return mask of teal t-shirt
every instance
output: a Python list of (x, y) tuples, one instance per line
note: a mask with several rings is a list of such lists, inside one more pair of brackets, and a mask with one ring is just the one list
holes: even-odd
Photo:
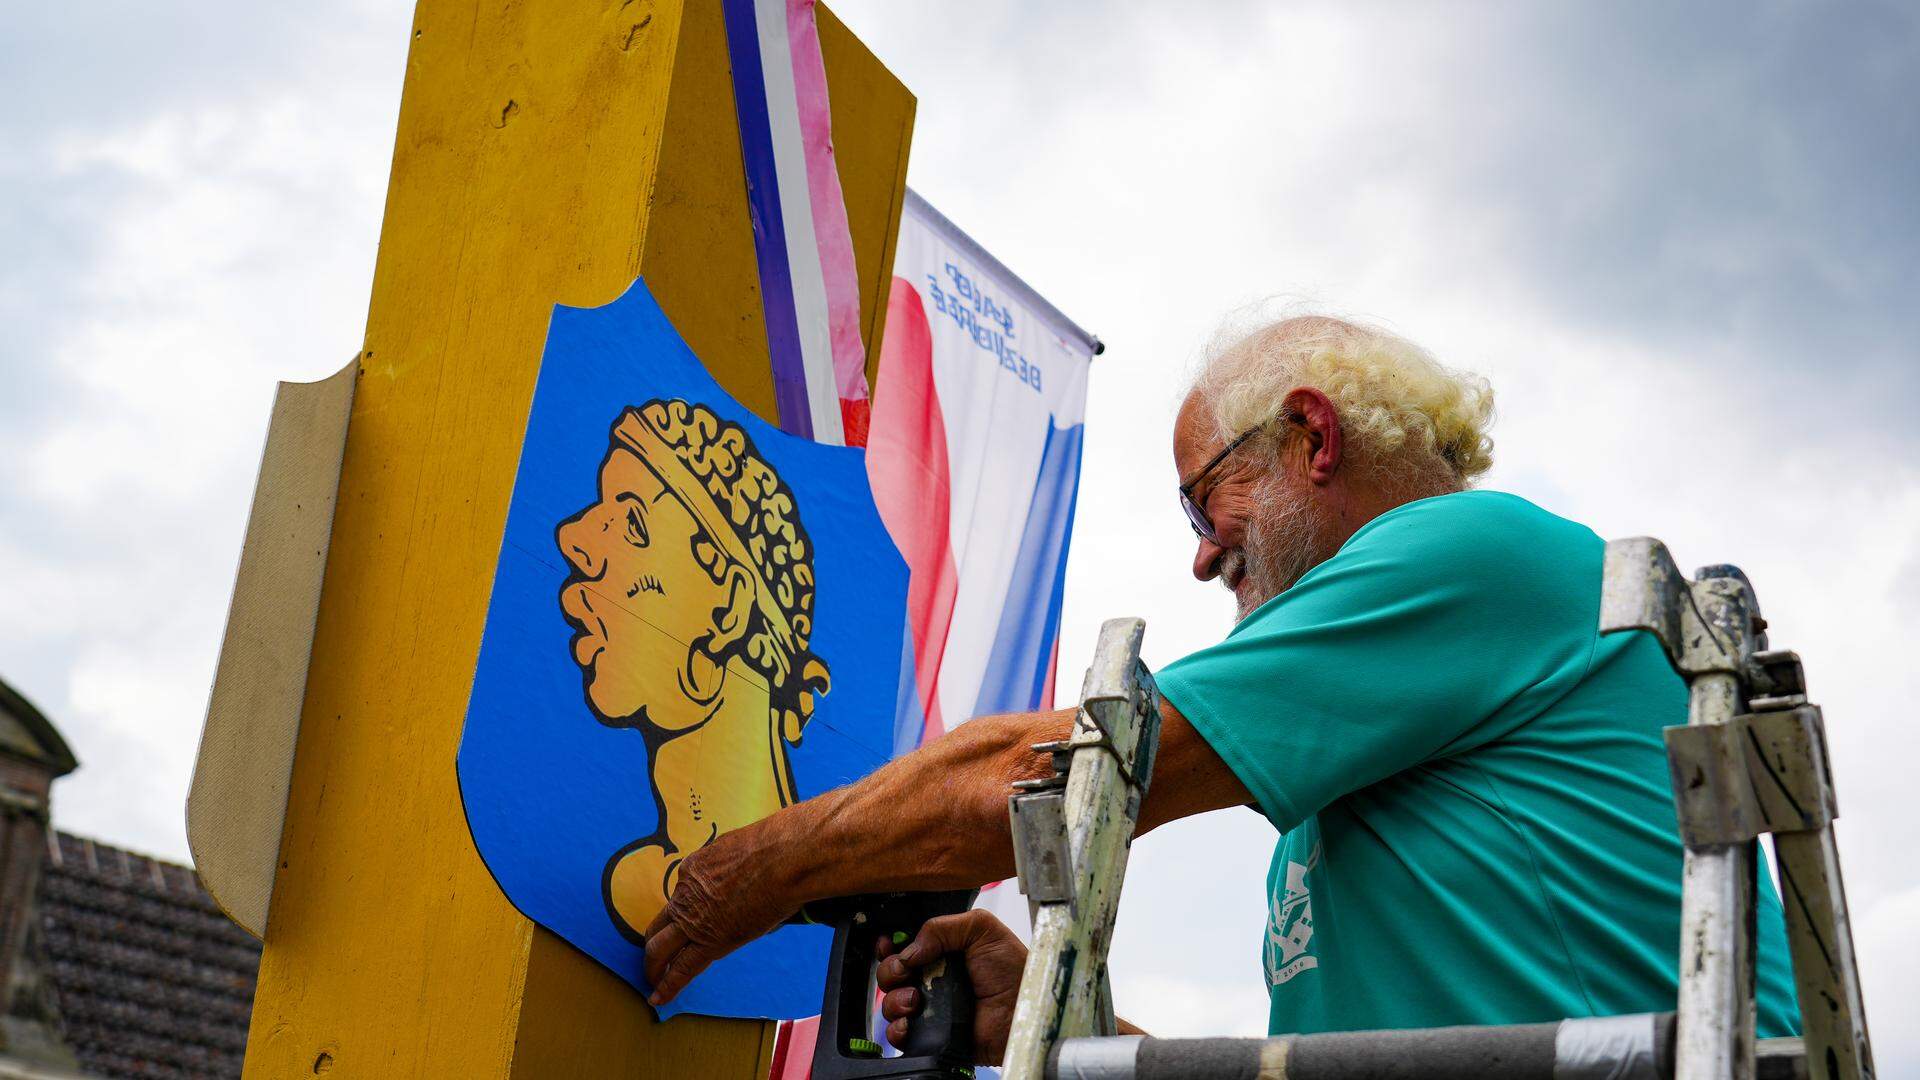
[[(1687, 721), (1686, 690), (1650, 634), (1597, 635), (1604, 542), (1593, 532), (1508, 494), (1474, 491), (1416, 501), (1376, 518), (1294, 587), (1243, 619), (1223, 642), (1169, 665), (1158, 674), (1160, 690), (1230, 766), (1280, 833), (1268, 873), (1269, 915), (1262, 949), (1272, 1033), (1532, 1022), (1674, 1009), (1682, 858), (1660, 729)], [(1781, 906), (1765, 874), (1759, 882), (1759, 1035), (1797, 1032)]]

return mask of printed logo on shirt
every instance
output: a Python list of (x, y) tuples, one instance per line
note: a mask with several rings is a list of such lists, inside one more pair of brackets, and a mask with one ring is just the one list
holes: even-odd
[(1283, 894), (1270, 892), (1270, 915), (1264, 958), (1269, 987), (1279, 986), (1303, 972), (1318, 967), (1318, 959), (1309, 953), (1313, 929), (1310, 895), (1305, 878), (1320, 862), (1321, 846), (1316, 842), (1305, 864), (1289, 860), (1286, 866)]

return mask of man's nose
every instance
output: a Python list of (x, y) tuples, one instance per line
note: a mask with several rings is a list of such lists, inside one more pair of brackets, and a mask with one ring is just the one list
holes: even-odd
[(595, 556), (591, 540), (594, 532), (598, 527), (595, 515), (590, 512), (560, 526), (556, 534), (556, 543), (569, 563), (583, 574), (593, 578), (600, 572), (600, 560)]
[(1222, 546), (1202, 538), (1199, 543), (1192, 569), (1194, 576), (1201, 582), (1210, 581), (1218, 575), (1218, 564), (1225, 551)]

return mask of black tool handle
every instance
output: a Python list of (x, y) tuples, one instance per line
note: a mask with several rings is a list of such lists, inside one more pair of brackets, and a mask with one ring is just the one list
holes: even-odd
[(831, 923), (835, 931), (812, 1069), (813, 1080), (943, 1080), (970, 1075), (974, 1052), (972, 1029), (975, 999), (962, 954), (950, 954), (922, 968), (923, 1009), (910, 1020), (899, 1058), (880, 1058), (872, 1039), (878, 940), (888, 938), (903, 946), (917, 936), (928, 919), (969, 910), (978, 890), (932, 893), (892, 893), (845, 897), (809, 905), (804, 914), (809, 921)]
[[(907, 1020), (907, 1036), (898, 1047), (904, 1056), (936, 1056), (950, 1050), (966, 1053), (971, 1050), (975, 997), (963, 954), (953, 952), (922, 969), (921, 984), (923, 1008)], [(919, 932), (917, 926), (910, 934), (909, 941)]]

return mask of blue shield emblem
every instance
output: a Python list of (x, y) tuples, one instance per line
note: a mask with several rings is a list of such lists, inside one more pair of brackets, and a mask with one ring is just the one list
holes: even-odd
[[(641, 281), (616, 302), (598, 309), (555, 308), (532, 405), (483, 634), (457, 766), (472, 837), (487, 866), (514, 906), (644, 991), (642, 936), (676, 882), (679, 861), (720, 834), (870, 772), (890, 757), (903, 653), (907, 572), (870, 498), (863, 450), (815, 444), (767, 425), (723, 392), (670, 324)], [(829, 941), (824, 928), (787, 926), (713, 965), (663, 1011), (789, 1019), (817, 1013)]]

